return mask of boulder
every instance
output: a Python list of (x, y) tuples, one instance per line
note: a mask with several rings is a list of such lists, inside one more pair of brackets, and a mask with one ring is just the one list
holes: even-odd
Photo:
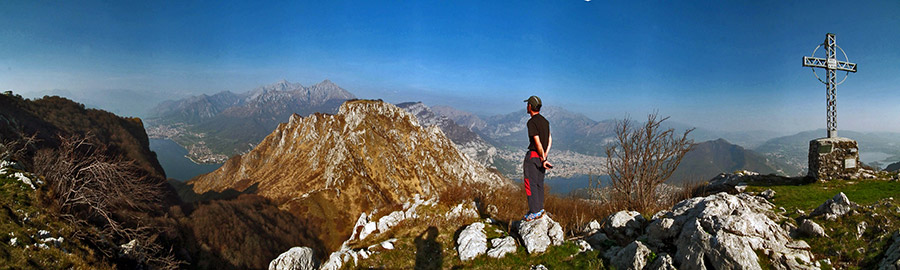
[(643, 232), (643, 227), (647, 220), (638, 212), (634, 211), (619, 211), (607, 217), (604, 221), (602, 229), (605, 234), (612, 239), (620, 243), (626, 243), (633, 240)]
[(638, 241), (634, 241), (618, 251), (614, 257), (610, 261), (611, 265), (616, 269), (642, 270), (647, 265), (646, 258), (651, 254), (651, 250)]
[(314, 251), (310, 248), (306, 247), (293, 247), (270, 262), (268, 270), (310, 270), (318, 268), (319, 264), (314, 255)]
[(825, 237), (827, 236), (824, 230), (820, 225), (809, 219), (806, 219), (801, 222), (801, 224), (799, 228), (799, 232), (807, 236), (814, 237)]
[(549, 214), (545, 213), (542, 217), (531, 221), (516, 221), (513, 225), (517, 230), (518, 234), (521, 238), (526, 250), (531, 254), (544, 252), (551, 245), (561, 245), (564, 241), (564, 234), (560, 225), (549, 217)]
[(651, 263), (647, 269), (658, 270), (678, 270), (674, 265), (674, 260), (668, 254), (662, 253)]
[(484, 230), (484, 223), (477, 222), (469, 225), (461, 231), (457, 240), (457, 249), (460, 260), (465, 261), (473, 259), (479, 255), (487, 253), (487, 239)]
[(856, 238), (859, 239), (860, 239), (867, 229), (867, 225), (868, 225), (866, 221), (861, 221), (857, 226), (857, 233)]
[(673, 220), (671, 226), (664, 226), (664, 221), (659, 221), (660, 226), (653, 225), (660, 230), (655, 235), (673, 235), (674, 241), (664, 241), (665, 250), (676, 250), (673, 260), (680, 265), (679, 269), (705, 269), (713, 267), (717, 269), (761, 269), (757, 252), (765, 252), (770, 259), (772, 266), (776, 269), (814, 269), (812, 255), (808, 250), (793, 248), (793, 242), (788, 233), (777, 222), (786, 218), (773, 211), (774, 206), (763, 198), (743, 193), (732, 195), (724, 192), (704, 197), (696, 197), (679, 202), (670, 210), (659, 216)]
[(816, 208), (810, 215), (812, 217), (822, 215), (832, 215), (832, 217), (839, 217), (844, 215), (848, 213), (855, 205), (855, 203), (852, 203), (843, 192), (840, 192), (831, 199), (828, 200), (824, 203)]
[(492, 248), (487, 251), (487, 255), (492, 258), (502, 258), (508, 253), (515, 252), (517, 247), (514, 237), (508, 236), (507, 237), (490, 239), (491, 244)]
[(884, 258), (880, 261), (879, 266), (879, 270), (900, 270), (900, 231), (893, 233), (893, 242), (890, 247), (886, 250), (884, 254)]
[(776, 192), (775, 191), (771, 189), (767, 189), (758, 195), (768, 200), (770, 200), (773, 198), (774, 198)]

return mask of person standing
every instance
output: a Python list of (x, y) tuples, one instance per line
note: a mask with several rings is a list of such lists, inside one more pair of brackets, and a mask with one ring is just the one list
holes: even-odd
[(525, 100), (526, 104), (526, 112), (532, 117), (526, 122), (529, 141), (528, 150), (523, 165), (523, 178), (529, 210), (524, 219), (530, 221), (542, 217), (544, 213), (543, 205), (544, 201), (544, 176), (547, 170), (552, 168), (552, 164), (547, 161), (548, 153), (552, 144), (552, 138), (549, 123), (540, 113), (542, 105), (541, 99), (536, 96), (532, 96)]

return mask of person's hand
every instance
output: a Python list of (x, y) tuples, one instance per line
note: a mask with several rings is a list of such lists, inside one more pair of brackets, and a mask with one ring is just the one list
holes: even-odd
[(546, 169), (552, 169), (553, 167), (553, 165), (546, 160), (545, 160), (542, 162), (542, 166)]

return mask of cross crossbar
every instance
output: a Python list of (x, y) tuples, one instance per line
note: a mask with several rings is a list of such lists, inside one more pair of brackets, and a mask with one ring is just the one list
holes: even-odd
[[(828, 69), (827, 63), (828, 59), (803, 56), (803, 66), (808, 67), (816, 67)], [(857, 64), (843, 61), (836, 61), (836, 66), (833, 68), (836, 70), (851, 72), (857, 72), (857, 67), (856, 69)]]

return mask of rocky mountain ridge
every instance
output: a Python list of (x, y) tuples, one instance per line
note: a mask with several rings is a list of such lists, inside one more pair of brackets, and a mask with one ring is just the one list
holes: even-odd
[(305, 117), (293, 114), (287, 123), (281, 124), (252, 150), (245, 154), (233, 157), (216, 171), (196, 178), (189, 183), (198, 194), (210, 191), (220, 192), (226, 189), (244, 190), (253, 186), (256, 194), (278, 201), (282, 208), (299, 215), (314, 216), (321, 219), (325, 229), (321, 233), (327, 246), (333, 249), (351, 234), (349, 225), (363, 212), (382, 206), (401, 203), (417, 194), (432, 197), (453, 184), (478, 183), (497, 188), (509, 186), (510, 182), (499, 174), (491, 171), (462, 154), (437, 126), (422, 127), (413, 115), (395, 106), (381, 101), (363, 100), (352, 100), (342, 104), (337, 114), (331, 115), (318, 113)]

